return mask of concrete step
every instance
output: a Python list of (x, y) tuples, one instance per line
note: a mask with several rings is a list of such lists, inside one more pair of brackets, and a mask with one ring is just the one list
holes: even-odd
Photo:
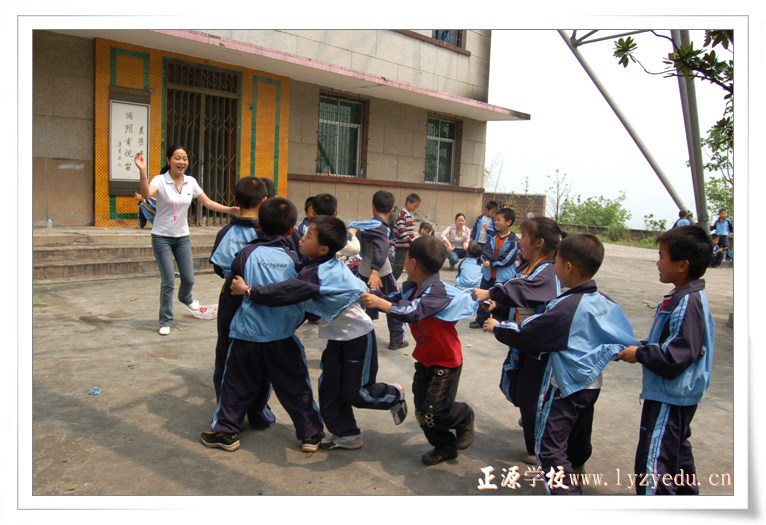
[[(33, 228), (33, 284), (100, 280), (127, 277), (155, 275), (159, 276), (159, 270), (152, 251), (150, 231), (124, 227), (104, 228), (95, 227), (65, 228)], [(212, 266), (208, 261), (219, 227), (199, 227), (190, 229), (195, 274), (212, 272)]]
[[(33, 265), (33, 284), (45, 284), (114, 279), (118, 278), (159, 275), (159, 271), (155, 258), (151, 257), (135, 257), (111, 260), (90, 260), (49, 262)], [(212, 273), (213, 268), (209, 261), (209, 254), (203, 255), (194, 255), (193, 260), (195, 274)], [(174, 264), (174, 270), (178, 271)]]

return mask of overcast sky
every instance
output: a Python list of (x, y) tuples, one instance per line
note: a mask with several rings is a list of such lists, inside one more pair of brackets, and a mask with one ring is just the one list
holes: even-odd
[[(530, 121), (489, 122), (487, 136), (486, 165), (502, 169), (499, 180), (492, 179), (488, 190), (522, 193), (527, 177), (530, 193), (547, 193), (557, 169), (571, 187), (571, 195), (617, 197), (622, 190), (627, 194), (623, 206), (633, 214), (628, 226), (644, 228), (644, 215), (653, 213), (656, 219), (666, 219), (669, 225), (677, 218), (678, 208), (637, 146), (557, 31), (553, 30), (493, 30), (492, 37), (489, 102), (532, 115)], [(646, 74), (636, 63), (624, 69), (613, 56), (613, 39), (581, 46), (579, 50), (647, 147), (687, 207), (697, 216), (690, 168), (685, 166), (689, 158), (677, 79)], [(702, 135), (721, 117), (724, 106), (722, 88), (695, 80), (700, 128)], [(639, 44), (638, 56), (649, 70), (658, 72), (663, 69), (661, 61), (672, 48), (668, 41), (647, 33), (632, 36)], [(702, 46), (704, 32), (692, 30), (691, 37), (697, 48)], [(617, 35), (621, 30), (601, 30), (594, 37)], [(572, 28), (561, 28), (571, 35)], [(585, 35), (583, 28), (577, 36)]]

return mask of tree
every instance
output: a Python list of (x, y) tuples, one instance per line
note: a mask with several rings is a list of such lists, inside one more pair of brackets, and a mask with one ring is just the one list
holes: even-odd
[[(723, 117), (709, 129), (707, 137), (701, 139), (703, 148), (710, 159), (703, 168), (710, 174), (705, 185), (705, 193), (714, 216), (721, 207), (733, 211), (733, 188), (734, 184), (733, 149), (733, 121), (734, 83), (733, 58), (723, 59), (717, 54), (715, 48), (721, 46), (723, 53), (728, 53), (733, 57), (734, 34), (732, 30), (706, 30), (702, 49), (695, 49), (693, 42), (688, 46), (677, 46), (673, 42), (673, 50), (663, 62), (667, 66), (662, 72), (654, 73), (647, 70), (635, 56), (637, 45), (632, 38), (621, 38), (615, 42), (614, 55), (622, 67), (627, 67), (631, 62), (639, 64), (648, 74), (662, 74), (667, 77), (687, 75), (713, 83), (723, 89), (726, 103)], [(673, 41), (666, 36), (652, 32), (655, 36)]]
[(562, 205), (569, 200), (571, 186), (566, 183), (566, 173), (560, 176), (557, 168), (554, 177), (550, 176), (546, 177), (551, 181), (552, 185), (548, 189), (550, 197), (551, 197), (547, 204), (547, 209), (548, 213), (556, 222), (560, 221)]
[(599, 226), (606, 227), (620, 225), (625, 227), (625, 222), (631, 218), (632, 213), (621, 206), (626, 197), (622, 190), (617, 198), (609, 199), (603, 196), (595, 197), (588, 197), (584, 201), (580, 195), (563, 203), (560, 216), (561, 223), (586, 226)]

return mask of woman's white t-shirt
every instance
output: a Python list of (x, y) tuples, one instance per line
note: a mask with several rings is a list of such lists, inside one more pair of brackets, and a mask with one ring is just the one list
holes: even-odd
[(170, 237), (181, 237), (189, 235), (187, 212), (192, 199), (203, 193), (195, 178), (184, 174), (184, 178), (180, 193), (177, 189), (175, 183), (167, 172), (153, 178), (149, 184), (157, 188), (156, 199), (156, 213), (151, 232), (152, 234)]

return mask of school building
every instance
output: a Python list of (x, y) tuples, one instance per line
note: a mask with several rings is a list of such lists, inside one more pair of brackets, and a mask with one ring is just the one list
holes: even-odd
[[(340, 217), (354, 219), (370, 216), (371, 195), (380, 188), (393, 192), (400, 206), (408, 193), (416, 192), (424, 199), (420, 210), (440, 224), (450, 224), (457, 210), (474, 217), (482, 206), (487, 121), (529, 119), (530, 115), (488, 103), (491, 30), (103, 30), (36, 30), (33, 34), (33, 224), (42, 226), (50, 216), (57, 225), (133, 226), (137, 209), (131, 191), (138, 186), (138, 172), (132, 160), (137, 150), (145, 153), (150, 178), (161, 171), (167, 146), (181, 143), (190, 155), (188, 174), (196, 177), (206, 194), (216, 201), (233, 205), (233, 189), (238, 178), (250, 175), (272, 178), (280, 195), (291, 198), (301, 210), (305, 197), (326, 191), (338, 196)], [(190, 210), (191, 224), (221, 224), (229, 217), (213, 217), (195, 201)]]

